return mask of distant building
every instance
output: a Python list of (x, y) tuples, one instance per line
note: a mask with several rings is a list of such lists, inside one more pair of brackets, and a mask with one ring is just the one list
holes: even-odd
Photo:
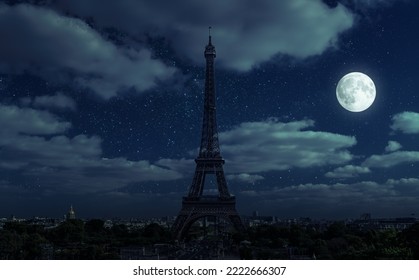
[(350, 228), (358, 230), (387, 230), (391, 229), (392, 230), (401, 231), (406, 229), (410, 227), (418, 221), (415, 217), (387, 218), (375, 219), (367, 218), (369, 219), (362, 219), (362, 216), (361, 219), (353, 221), (353, 222), (347, 225)]
[(253, 227), (253, 226), (266, 225), (270, 225), (275, 224), (279, 221), (278, 220), (276, 216), (259, 216), (259, 213), (256, 217), (254, 214), (256, 213), (253, 213), (253, 216), (249, 217), (245, 217), (244, 220), (248, 226)]
[(113, 227), (113, 221), (111, 220), (106, 220), (104, 223), (104, 228), (109, 229)]
[(76, 219), (75, 211), (74, 210), (72, 204), (70, 208), (70, 209), (66, 215), (66, 220), (72, 220)]

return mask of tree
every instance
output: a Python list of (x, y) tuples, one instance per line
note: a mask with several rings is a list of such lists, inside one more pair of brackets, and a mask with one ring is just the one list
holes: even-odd
[(85, 225), (85, 229), (87, 233), (100, 233), (104, 231), (104, 221), (99, 219), (93, 219), (88, 221), (87, 221)]
[(57, 244), (79, 243), (83, 242), (85, 236), (84, 227), (83, 221), (79, 220), (67, 220), (61, 224), (55, 229), (51, 232), (53, 242)]

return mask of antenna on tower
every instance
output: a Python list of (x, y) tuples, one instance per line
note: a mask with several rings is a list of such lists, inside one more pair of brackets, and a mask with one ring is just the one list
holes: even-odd
[(213, 27), (209, 26), (209, 45), (211, 45), (211, 28)]

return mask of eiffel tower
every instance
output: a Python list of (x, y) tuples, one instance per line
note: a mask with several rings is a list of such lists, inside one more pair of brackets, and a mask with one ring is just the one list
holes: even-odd
[[(204, 53), (206, 60), (206, 70), (205, 91), (204, 110), (202, 131), (201, 142), (198, 156), (195, 160), (196, 166), (194, 177), (187, 196), (183, 197), (181, 210), (172, 228), (173, 233), (178, 240), (182, 239), (195, 221), (203, 217), (212, 216), (222, 218), (230, 222), (238, 231), (242, 231), (244, 227), (235, 206), (235, 197), (229, 193), (223, 169), (223, 165), (225, 162), (221, 156), (218, 137), (216, 118), (216, 106), (214, 70), (214, 60), (216, 56), (215, 48), (212, 44), (211, 39), (211, 33), (209, 33), (209, 41)], [(203, 195), (205, 180), (207, 174), (215, 174), (216, 180), (218, 187), (218, 195)]]

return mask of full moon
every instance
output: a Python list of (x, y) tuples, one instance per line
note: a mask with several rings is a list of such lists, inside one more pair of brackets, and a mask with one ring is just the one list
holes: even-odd
[(352, 72), (342, 77), (338, 83), (336, 90), (336, 95), (338, 100), (342, 107), (349, 111), (354, 112), (359, 112), (363, 111), (367, 109), (371, 106), (375, 99), (376, 95), (376, 89), (374, 83), (370, 77), (362, 73), (358, 72)]

